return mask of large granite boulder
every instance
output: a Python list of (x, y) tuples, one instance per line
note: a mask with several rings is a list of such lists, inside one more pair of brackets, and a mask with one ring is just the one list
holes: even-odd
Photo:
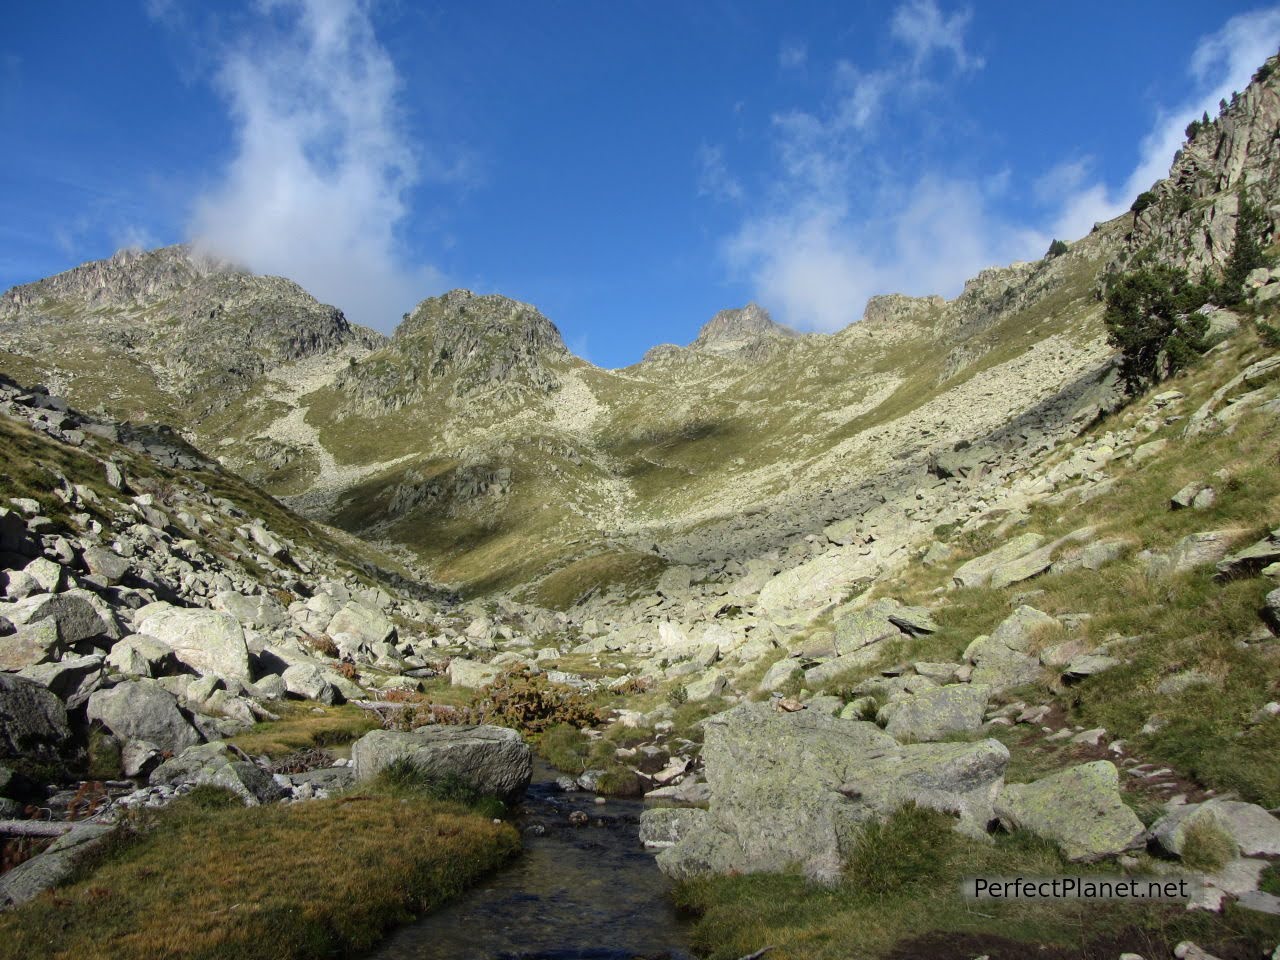
[(66, 709), (61, 700), (43, 685), (33, 680), (0, 672), (0, 759), (32, 759), (44, 762), (56, 761), (66, 755), (71, 746), (71, 731), (68, 725)]
[(528, 786), (532, 773), (532, 752), (518, 732), (504, 727), (488, 725), (433, 725), (406, 732), (380, 730), (369, 733), (354, 744), (352, 751), (353, 772), (357, 781), (370, 779), (395, 762), (409, 760), (429, 778), (459, 778), (480, 793), (508, 797), (518, 794)]
[(73, 589), (62, 593), (34, 595), (10, 605), (0, 605), (0, 614), (17, 626), (32, 624), (48, 619), (55, 624), (59, 641), (65, 646), (96, 637), (119, 639), (123, 634), (119, 622), (111, 608), (95, 594), (83, 589)]
[(397, 634), (394, 624), (378, 609), (356, 601), (350, 601), (343, 606), (328, 624), (327, 632), (331, 635), (346, 634), (356, 638), (362, 644), (371, 645), (377, 643), (394, 642)]
[(991, 689), (981, 684), (950, 684), (925, 690), (913, 697), (888, 704), (883, 708), (887, 713), (886, 732), (903, 742), (923, 742), (938, 741), (957, 734), (972, 733), (981, 729)]
[(646, 834), (662, 835), (673, 844), (658, 856), (659, 867), (677, 879), (710, 872), (774, 872), (798, 865), (812, 878), (825, 882), (836, 880), (862, 823), (888, 814), (905, 803), (912, 802), (958, 815), (960, 829), (981, 834), (993, 815), (993, 802), (1008, 760), (1007, 748), (997, 742), (902, 745), (871, 723), (838, 719), (815, 711), (781, 712), (765, 703), (747, 703), (706, 720), (703, 755), (711, 807), (678, 822), (645, 825)]
[(96, 691), (88, 700), (87, 716), (92, 721), (98, 721), (122, 741), (144, 739), (163, 750), (177, 753), (189, 746), (200, 743), (203, 739), (179, 709), (175, 697), (154, 680), (144, 679), (121, 683), (112, 688)]
[(161, 601), (144, 606), (133, 614), (136, 631), (161, 641), (170, 648), (174, 659), (202, 675), (209, 674), (248, 683), (252, 680), (249, 655), (243, 630), (239, 622), (227, 613), (201, 608), (180, 608)]
[(67, 881), (72, 875), (79, 859), (102, 842), (116, 829), (114, 825), (91, 823), (76, 823), (69, 831), (58, 838), (43, 852), (0, 877), (0, 908), (28, 902), (41, 893)]
[(1028, 831), (1040, 837), (1054, 841), (1070, 860), (1091, 861), (1118, 854), (1138, 844), (1144, 835), (1144, 825), (1120, 796), (1118, 771), (1110, 761), (1095, 761), (1064, 770), (1029, 784), (1006, 785), (995, 802), (996, 813), (1007, 826)]

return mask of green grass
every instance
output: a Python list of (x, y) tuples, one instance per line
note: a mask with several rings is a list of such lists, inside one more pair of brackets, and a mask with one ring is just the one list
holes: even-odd
[(352, 742), (372, 730), (382, 728), (375, 715), (352, 705), (326, 706), (307, 701), (285, 701), (271, 705), (272, 710), (281, 720), (256, 723), (253, 728), (227, 741), (252, 756), (267, 756), (274, 759), (299, 750), (315, 746), (338, 746)]
[(146, 829), (115, 843), (82, 869), (80, 879), (0, 916), (0, 958), (22, 960), (32, 957), (127, 960), (165, 957), (210, 960), (301, 960), (367, 951), (389, 930), (455, 896), (520, 849), (516, 831), (458, 805), (382, 783), (336, 799), (244, 809), (213, 788), (197, 791), (154, 816)]
[(698, 917), (691, 931), (694, 949), (708, 960), (732, 960), (770, 945), (770, 960), (840, 960), (886, 956), (897, 946), (935, 933), (942, 943), (962, 937), (1001, 938), (1004, 942), (994, 956), (1035, 956), (1042, 946), (1063, 950), (1055, 956), (1085, 955), (1089, 942), (1111, 938), (1125, 945), (1106, 955), (1115, 956), (1124, 948), (1148, 956), (1169, 956), (1175, 943), (1189, 938), (1216, 953), (1216, 948), (1245, 954), (1274, 944), (1280, 921), (1257, 914), (1230, 911), (1223, 917), (1189, 914), (1181, 904), (1126, 905), (1108, 902), (1042, 904), (967, 900), (961, 894), (961, 880), (974, 876), (1043, 876), (1115, 871), (1114, 867), (1091, 867), (1064, 863), (1052, 845), (1021, 835), (999, 836), (990, 844), (954, 834), (947, 816), (907, 806), (883, 823), (867, 828), (850, 853), (844, 878), (835, 887), (818, 887), (793, 874), (723, 876), (687, 881), (676, 890), (679, 903)]

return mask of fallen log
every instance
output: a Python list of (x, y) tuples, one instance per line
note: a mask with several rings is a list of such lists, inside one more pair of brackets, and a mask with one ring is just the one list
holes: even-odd
[(77, 824), (70, 822), (61, 822), (26, 820), (0, 820), (0, 835), (24, 837), (59, 837), (71, 831)]

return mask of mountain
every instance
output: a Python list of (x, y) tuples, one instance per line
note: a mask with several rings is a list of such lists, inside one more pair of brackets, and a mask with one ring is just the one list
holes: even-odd
[[(500, 589), (563, 604), (598, 588), (643, 589), (668, 563), (721, 563), (746, 556), (793, 554), (833, 525), (862, 519), (863, 536), (908, 538), (932, 522), (960, 522), (981, 498), (931, 487), (931, 466), (963, 449), (981, 451), (987, 475), (1009, 470), (1063, 442), (1118, 399), (1099, 295), (1110, 277), (1147, 246), (1194, 270), (1219, 270), (1229, 252), (1237, 189), (1244, 182), (1262, 198), (1280, 197), (1271, 138), (1278, 116), (1276, 78), (1264, 76), (1187, 144), (1144, 208), (1099, 225), (1061, 256), (984, 270), (954, 299), (892, 295), (870, 300), (860, 321), (834, 334), (795, 334), (755, 304), (717, 313), (688, 347), (661, 346), (626, 370), (603, 370), (569, 354), (554, 323), (527, 303), (459, 290), (421, 301), (389, 339), (358, 329), (284, 279), (258, 277), (180, 247), (120, 255), (10, 292), (0, 302), (0, 359), (16, 376), (47, 381), (81, 405), (176, 424), (187, 439), (312, 516), (408, 549), (442, 580), (469, 591)], [(53, 360), (46, 346), (55, 336), (85, 345)], [(888, 520), (889, 504), (920, 494), (922, 504)]]

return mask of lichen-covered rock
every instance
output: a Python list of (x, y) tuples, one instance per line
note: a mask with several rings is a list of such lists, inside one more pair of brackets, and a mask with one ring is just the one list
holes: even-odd
[(908, 801), (957, 814), (964, 829), (980, 833), (991, 816), (992, 802), (1008, 760), (1008, 751), (997, 742), (902, 745), (870, 723), (836, 718), (812, 711), (780, 712), (767, 704), (751, 702), (706, 720), (703, 756), (710, 799), (709, 811), (683, 825), (675, 844), (658, 855), (658, 864), (670, 876), (681, 878), (708, 872), (770, 872), (798, 864), (810, 877), (827, 882), (837, 878), (862, 822), (885, 815)]
[(134, 613), (134, 624), (138, 632), (156, 638), (170, 647), (176, 660), (201, 674), (211, 674), (248, 683), (252, 678), (248, 651), (243, 630), (239, 622), (229, 614), (213, 610), (180, 608), (164, 602), (156, 602), (143, 607)]
[(1235, 841), (1243, 856), (1280, 856), (1280, 821), (1258, 805), (1214, 798), (1198, 804), (1185, 804), (1172, 807), (1167, 815), (1153, 825), (1151, 833), (1157, 844), (1169, 854), (1181, 855), (1187, 831), (1194, 824), (1210, 818)]
[(0, 907), (26, 903), (41, 893), (58, 885), (70, 878), (79, 859), (100, 843), (116, 828), (112, 825), (89, 823), (74, 824), (70, 831), (58, 838), (43, 852), (0, 877)]
[(1043, 535), (1034, 533), (1025, 533), (1009, 541), (992, 551), (968, 561), (956, 570), (953, 575), (953, 582), (956, 587), (974, 587), (985, 586), (989, 584), (996, 570), (1030, 554), (1042, 547), (1047, 540)]
[(201, 742), (201, 736), (179, 709), (175, 697), (154, 680), (126, 681), (112, 688), (97, 691), (89, 697), (87, 715), (90, 720), (100, 722), (121, 740), (145, 740), (174, 753)]
[(981, 728), (990, 693), (989, 688), (979, 683), (946, 685), (927, 690), (911, 698), (892, 704), (893, 709), (884, 729), (901, 742), (925, 742), (941, 740), (951, 735), (977, 731)]
[(50, 618), (56, 625), (59, 639), (65, 646), (96, 637), (117, 639), (123, 635), (119, 622), (111, 608), (93, 593), (80, 589), (74, 589), (56, 594), (43, 594), (32, 596), (8, 606), (0, 606), (0, 612), (15, 625), (32, 624)]
[(510, 797), (523, 791), (529, 784), (532, 773), (532, 752), (518, 732), (508, 728), (489, 725), (436, 725), (422, 727), (410, 732), (378, 730), (365, 735), (352, 748), (353, 772), (357, 780), (369, 780), (396, 761), (408, 760), (428, 778), (458, 778), (481, 793), (502, 797)]
[(502, 667), (498, 665), (460, 658), (454, 658), (450, 662), (447, 672), (452, 686), (459, 686), (472, 689), (482, 689), (491, 684), (502, 671)]
[(0, 759), (35, 759), (43, 761), (56, 761), (65, 756), (71, 748), (71, 731), (68, 724), (66, 708), (60, 699), (43, 685), (32, 680), (0, 672)]
[(1029, 784), (1006, 785), (996, 800), (995, 812), (1006, 825), (1055, 842), (1070, 860), (1091, 861), (1120, 853), (1139, 843), (1144, 833), (1143, 824), (1120, 796), (1118, 771), (1110, 761), (1095, 761), (1064, 770)]

